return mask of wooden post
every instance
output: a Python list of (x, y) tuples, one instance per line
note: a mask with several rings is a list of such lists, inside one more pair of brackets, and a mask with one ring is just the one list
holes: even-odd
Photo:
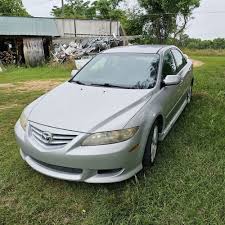
[(64, 18), (64, 11), (65, 13), (64, 8), (64, 0), (61, 0), (62, 4), (62, 10), (61, 17)]
[(110, 18), (110, 37), (112, 34), (112, 20)]
[(74, 26), (75, 38), (77, 36), (76, 33), (76, 19), (74, 19)]

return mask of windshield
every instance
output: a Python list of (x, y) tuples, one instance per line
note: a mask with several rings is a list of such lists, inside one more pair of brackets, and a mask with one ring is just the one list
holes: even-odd
[(103, 86), (123, 88), (127, 88), (144, 89), (153, 88), (156, 83), (158, 70), (159, 60), (159, 54), (139, 54), (135, 53), (131, 54), (117, 53), (111, 54), (99, 54), (92, 60), (73, 78), (72, 82), (85, 85)]

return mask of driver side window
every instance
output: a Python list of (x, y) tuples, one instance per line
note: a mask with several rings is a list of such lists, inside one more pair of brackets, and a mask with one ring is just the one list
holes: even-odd
[(173, 56), (171, 52), (172, 51), (169, 51), (165, 53), (163, 61), (162, 75), (162, 79), (166, 79), (164, 78), (168, 75), (175, 75), (176, 73), (176, 64)]

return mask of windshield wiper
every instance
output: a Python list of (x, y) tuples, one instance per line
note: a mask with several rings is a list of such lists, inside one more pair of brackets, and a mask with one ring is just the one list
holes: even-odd
[(135, 87), (131, 86), (127, 86), (117, 85), (106, 83), (100, 84), (102, 83), (86, 83), (79, 81), (73, 80), (70, 82), (73, 82), (80, 85), (92, 86), (105, 87), (119, 88), (126, 89), (135, 89)]
[(134, 87), (125, 86), (117, 85), (106, 83), (101, 84), (99, 83), (91, 83), (88, 85), (92, 86), (107, 87), (119, 88), (128, 89), (134, 89)]
[(81, 85), (89, 85), (86, 83), (82, 83), (84, 82), (72, 80), (71, 82)]

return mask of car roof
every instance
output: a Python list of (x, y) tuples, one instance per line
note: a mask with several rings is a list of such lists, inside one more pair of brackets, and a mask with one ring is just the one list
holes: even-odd
[(104, 51), (103, 53), (146, 53), (155, 54), (159, 52), (159, 51), (163, 49), (167, 49), (174, 46), (166, 45), (133, 45), (131, 46), (125, 46), (112, 48)]

